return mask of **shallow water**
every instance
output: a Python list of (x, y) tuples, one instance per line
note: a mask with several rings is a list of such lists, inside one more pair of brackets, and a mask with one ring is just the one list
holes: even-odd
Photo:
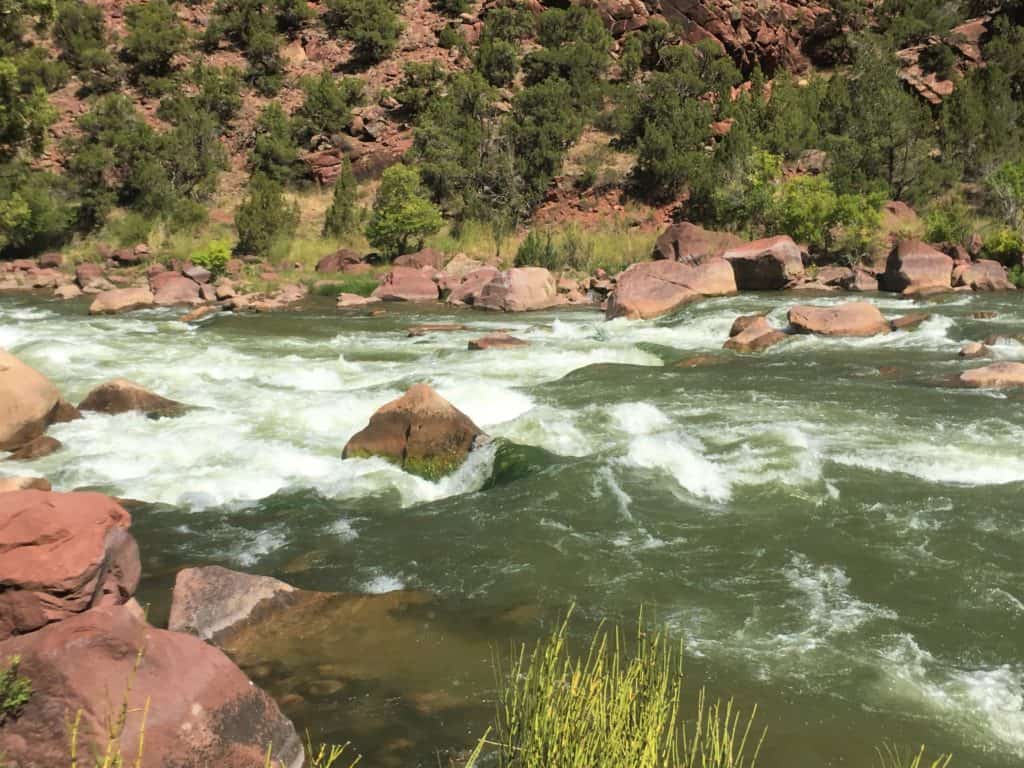
[[(389, 306), (385, 316), (340, 315), (326, 304), (274, 316), (218, 316), (195, 328), (176, 322), (174, 311), (149, 311), (119, 318), (89, 318), (82, 304), (0, 297), (0, 344), (49, 375), (72, 401), (103, 380), (122, 375), (197, 408), (178, 420), (94, 416), (50, 430), (66, 447), (51, 457), (21, 465), (0, 465), (0, 474), (46, 474), (59, 490), (88, 487), (142, 502), (133, 510), (147, 575), (141, 593), (159, 622), (176, 569), (186, 564), (211, 563), (277, 576), (301, 587), (333, 591), (421, 590), (436, 596), (429, 609), (411, 609), (395, 642), (330, 641), (330, 619), (285, 659), (242, 659), (255, 678), (285, 700), (285, 710), (317, 738), (351, 740), (372, 765), (437, 766), (439, 753), (468, 746), (491, 714), (491, 649), (540, 635), (575, 601), (581, 633), (605, 616), (631, 623), (640, 605), (685, 639), (692, 696), (701, 684), (760, 710), (769, 732), (763, 767), (871, 766), (874, 746), (885, 739), (956, 752), (958, 767), (1016, 768), (1024, 764), (1024, 419), (1022, 394), (971, 391), (951, 386), (958, 371), (982, 363), (957, 360), (960, 344), (998, 332), (1024, 333), (1022, 296), (957, 295), (925, 306), (890, 297), (871, 297), (889, 317), (924, 308), (935, 315), (918, 330), (858, 341), (799, 337), (756, 357), (725, 356), (720, 365), (684, 369), (675, 362), (719, 351), (735, 315), (768, 309), (781, 325), (791, 296), (751, 295), (706, 301), (658, 322), (605, 321), (592, 311), (506, 316)], [(379, 460), (340, 460), (341, 447), (375, 409), (424, 379), (499, 440), (439, 485), (414, 478)], [(524, 349), (470, 353), (466, 341), (500, 327), (532, 342)], [(408, 325), (449, 320), (471, 324), (472, 331), (406, 338)], [(998, 358), (1024, 360), (1024, 345), (997, 345)], [(971, 318), (979, 309), (999, 312), (992, 321)], [(365, 675), (350, 664), (353, 652), (365, 659)]]

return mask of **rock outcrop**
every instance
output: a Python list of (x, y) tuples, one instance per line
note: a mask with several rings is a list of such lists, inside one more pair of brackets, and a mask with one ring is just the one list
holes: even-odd
[(554, 276), (547, 269), (536, 267), (524, 267), (510, 269), (497, 274), (482, 287), (472, 304), (475, 308), (496, 311), (516, 312), (542, 310), (554, 306), (557, 302), (557, 286)]
[(711, 231), (689, 222), (683, 222), (669, 227), (656, 241), (655, 258), (676, 261), (690, 265), (697, 265), (711, 259), (722, 255), (725, 251), (742, 245), (743, 241), (738, 237), (730, 233)]
[(78, 753), (88, 755), (105, 747), (109, 723), (123, 704), (128, 712), (119, 745), (125, 765), (135, 765), (145, 710), (143, 767), (172, 766), (179, 768), (248, 768), (263, 764), (269, 747), (274, 761), (286, 768), (300, 768), (304, 761), (302, 744), (294, 728), (270, 697), (252, 684), (243, 672), (221, 651), (189, 635), (147, 626), (137, 605), (99, 607), (23, 636), (0, 642), (0, 657), (21, 656), (20, 673), (32, 681), (33, 694), (20, 716), (0, 728), (0, 752), (18, 768), (46, 768), (67, 763), (67, 720), (79, 716)]
[(788, 319), (794, 332), (831, 336), (852, 336), (861, 337), (889, 333), (891, 329), (890, 324), (875, 306), (867, 302), (850, 302), (833, 306), (794, 306), (789, 310)]
[(408, 472), (433, 480), (443, 477), (458, 468), (484, 434), (468, 417), (439, 395), (428, 384), (416, 384), (401, 397), (383, 406), (371, 417), (368, 426), (351, 438), (344, 448), (343, 458), (382, 457), (400, 466)]
[(448, 303), (458, 306), (473, 306), (486, 285), (499, 274), (499, 270), (494, 267), (485, 266), (471, 271), (465, 274), (459, 283), (452, 288), (447, 298)]
[(89, 309), (89, 313), (94, 315), (101, 314), (114, 314), (149, 307), (154, 304), (154, 295), (150, 289), (143, 286), (114, 289), (97, 294)]
[(439, 297), (439, 289), (433, 278), (433, 270), (399, 266), (395, 266), (384, 278), (383, 282), (374, 290), (372, 297), (385, 301), (398, 301), (413, 302), (436, 301)]
[(729, 263), (721, 258), (713, 258), (695, 266), (667, 260), (634, 264), (618, 275), (615, 289), (608, 301), (607, 315), (609, 319), (624, 317), (632, 319), (647, 319), (663, 315), (704, 296), (725, 295), (735, 292), (737, 288), (733, 270)]
[(141, 412), (151, 417), (165, 417), (181, 415), (187, 408), (184, 404), (162, 397), (126, 379), (119, 378), (102, 384), (90, 391), (78, 407), (80, 411), (91, 411), (114, 415), (134, 411)]
[(97, 493), (50, 493), (38, 490), (7, 492), (0, 500), (0, 639), (29, 632), (97, 606), (122, 604), (134, 594), (140, 575), (139, 549), (128, 530), (131, 516), (114, 500)]
[(1024, 363), (1014, 362), (998, 362), (984, 367), (964, 372), (960, 376), (960, 381), (965, 385), (970, 387), (992, 389), (1000, 389), (1020, 387), (1024, 387)]
[(42, 435), (50, 424), (56, 421), (62, 403), (60, 394), (56, 387), (49, 379), (14, 356), (0, 349), (0, 452), (16, 449)]
[(1008, 280), (1006, 269), (999, 263), (993, 260), (978, 260), (978, 261), (955, 267), (953, 271), (953, 286), (961, 287), (966, 286), (977, 292), (1008, 291), (1016, 290), (1016, 286)]
[(802, 253), (800, 248), (788, 235), (759, 240), (727, 250), (722, 256), (733, 266), (737, 288), (742, 291), (765, 291), (780, 290), (803, 277), (804, 269)]
[(880, 287), (886, 291), (909, 294), (947, 290), (951, 290), (951, 279), (953, 268), (953, 258), (918, 240), (902, 240), (897, 245), (888, 258), (885, 272), (879, 279)]

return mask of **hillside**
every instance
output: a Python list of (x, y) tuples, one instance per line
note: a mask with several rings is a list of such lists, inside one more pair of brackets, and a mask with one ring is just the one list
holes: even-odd
[[(337, 245), (390, 250), (362, 237), (381, 173), (402, 160), (419, 171), (424, 190), (443, 217), (446, 244), (485, 258), (535, 226), (649, 232), (644, 245), (673, 218), (749, 235), (788, 233), (826, 260), (859, 261), (876, 250), (881, 202), (904, 201), (929, 214), (930, 239), (955, 242), (986, 231), (999, 242), (997, 257), (1013, 263), (1020, 241), (1018, 206), (992, 178), (1020, 158), (1021, 37), (1017, 3), (837, 0), (783, 2), (595, 0), (577, 4), (466, 0), (231, 0), (170, 2), (9, 0), (4, 31), (5, 110), (2, 140), (4, 204), (0, 254), (15, 258), (70, 246), (79, 258), (90, 258), (97, 242), (116, 246), (147, 242), (183, 258), (213, 239), (228, 239), (237, 252), (300, 262), (322, 234)], [(264, 207), (259, 233), (236, 232), (236, 211), (245, 200)], [(324, 227), (335, 183), (345, 173), (347, 191), (331, 210), (345, 215)], [(405, 244), (436, 236), (432, 225)], [(268, 182), (255, 195), (250, 179)]]

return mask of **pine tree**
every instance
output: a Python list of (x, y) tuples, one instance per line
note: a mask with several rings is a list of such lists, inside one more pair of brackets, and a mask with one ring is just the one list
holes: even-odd
[(343, 157), (340, 175), (335, 183), (332, 204), (326, 213), (323, 228), (323, 237), (331, 236), (338, 237), (351, 233), (355, 229), (359, 222), (361, 211), (358, 206), (358, 185), (348, 158)]

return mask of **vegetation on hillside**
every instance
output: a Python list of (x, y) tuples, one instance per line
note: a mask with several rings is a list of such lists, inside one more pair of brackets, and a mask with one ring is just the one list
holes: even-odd
[[(286, 201), (312, 185), (307, 153), (326, 148), (347, 156), (355, 109), (374, 107), (392, 131), (411, 126), (412, 149), (404, 159), (444, 218), (457, 230), (475, 221), (488, 228), (495, 251), (545, 206), (553, 186), (562, 184), (567, 155), (588, 129), (602, 131), (632, 169), (603, 177), (637, 205), (671, 208), (681, 218), (751, 236), (782, 232), (806, 243), (818, 257), (854, 262), (873, 249), (881, 202), (901, 199), (925, 211), (933, 232), (961, 242), (982, 227), (1005, 244), (1024, 234), (1023, 176), (1024, 10), (1018, 1), (970, 0), (949, 3), (885, 0), (870, 14), (865, 0), (834, 0), (816, 50), (821, 69), (802, 73), (743, 71), (714, 43), (685, 44), (671, 24), (656, 20), (615, 39), (596, 10), (573, 5), (534, 13), (516, 0), (488, 4), (484, 12), (460, 0), (439, 0), (432, 8), (445, 20), (482, 12), (482, 29), (472, 44), (449, 21), (434, 31), (453, 59), (403, 60), (396, 87), (382, 89), (368, 73), (391, 56), (406, 56), (397, 43), (409, 26), (401, 1), (165, 0), (130, 7), (117, 31), (99, 6), (67, 0), (3, 0), (0, 27), (0, 256), (31, 255), (98, 231), (119, 207), (172, 230), (202, 229), (214, 204), (236, 208), (238, 195), (223, 199), (225, 173), (240, 152), (252, 177), (247, 205), (265, 197), (270, 179)], [(325, 66), (317, 75), (292, 76), (281, 49), (310, 30), (337, 39), (351, 61), (340, 74)], [(922, 45), (921, 67), (953, 81), (954, 91), (939, 107), (924, 102), (901, 80), (896, 50)], [(330, 237), (354, 237), (363, 225), (354, 178), (346, 170), (321, 230)], [(956, 50), (955, 25), (981, 12), (995, 14), (981, 45), (986, 67), (965, 66)], [(441, 226), (422, 207), (423, 220), (406, 233), (382, 235), (382, 217), (369, 217), (370, 241), (392, 256)], [(254, 234), (251, 214), (236, 244), (238, 252), (269, 253), (268, 241), (288, 241), (288, 214)], [(86, 108), (56, 140), (49, 129), (70, 116), (52, 98), (71, 84)], [(183, 22), (182, 6), (205, 5), (211, 20), (203, 31)], [(599, 162), (576, 180), (577, 194), (601, 193)], [(213, 65), (218, 52), (242, 54), (245, 68)], [(938, 226), (950, 211), (957, 211), (957, 226)]]

